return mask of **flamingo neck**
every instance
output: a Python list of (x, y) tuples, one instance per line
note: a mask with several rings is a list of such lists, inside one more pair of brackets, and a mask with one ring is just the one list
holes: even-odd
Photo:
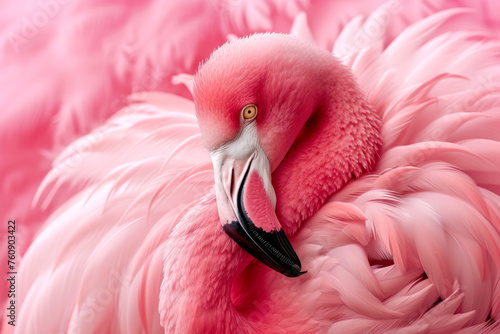
[(365, 99), (352, 74), (347, 68), (342, 65), (332, 71), (332, 75), (326, 86), (326, 96), (319, 106), (314, 110), (289, 151), (281, 163), (272, 175), (274, 188), (277, 196), (277, 215), (286, 233), (294, 233), (303, 221), (315, 213), (326, 200), (330, 196), (350, 180), (358, 177), (373, 168), (381, 145), (380, 134), (380, 118)]
[(211, 193), (205, 199), (192, 209), (176, 227), (170, 236), (166, 248), (164, 259), (164, 280), (162, 284), (160, 296), (160, 313), (163, 325), (167, 333), (185, 332), (190, 333), (245, 333), (250, 332), (249, 323), (244, 321), (235, 308), (231, 300), (231, 288), (234, 280), (249, 263), (252, 258), (226, 235), (223, 231), (219, 221), (215, 195)]

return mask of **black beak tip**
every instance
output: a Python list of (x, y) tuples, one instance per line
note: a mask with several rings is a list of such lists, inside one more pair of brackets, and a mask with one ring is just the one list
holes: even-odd
[[(244, 249), (254, 257), (274, 270), (288, 277), (298, 277), (308, 272), (306, 271), (301, 271), (301, 266), (300, 262), (284, 233), (282, 230), (278, 231), (268, 232), (258, 231), (261, 229), (251, 228), (252, 235), (258, 233), (259, 238), (255, 238), (258, 240), (265, 240), (268, 247), (273, 247), (274, 252), (267, 249), (261, 245), (256, 244), (247, 234), (242, 224), (238, 221), (233, 221), (229, 224), (223, 225), (224, 231)], [(277, 250), (276, 246), (286, 244), (287, 248), (278, 250), (282, 256), (276, 256)], [(282, 234), (284, 237), (279, 240), (273, 240), (278, 234)], [(286, 253), (287, 261), (283, 261), (283, 258)], [(247, 223), (251, 223), (249, 220)]]
[(243, 198), (244, 187), (250, 169), (249, 165), (239, 188), (237, 198), (237, 206), (235, 214), (238, 218), (230, 223), (223, 224), (223, 228), (227, 234), (241, 246), (245, 250), (254, 257), (272, 269), (288, 277), (298, 277), (306, 273), (306, 271), (301, 271), (301, 264), (299, 259), (282, 228), (266, 231), (262, 228), (255, 225), (245, 209)]
[(288, 277), (297, 277), (301, 276), (306, 273), (308, 272), (306, 271), (299, 271), (301, 270), (300, 267), (296, 266), (295, 266), (288, 268), (281, 272), (284, 275)]

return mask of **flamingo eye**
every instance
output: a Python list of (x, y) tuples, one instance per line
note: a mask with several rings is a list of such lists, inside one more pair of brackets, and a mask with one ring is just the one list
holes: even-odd
[(255, 118), (255, 117), (257, 113), (257, 106), (253, 104), (252, 104), (245, 106), (242, 111), (243, 115), (243, 118), (248, 120), (251, 119)]

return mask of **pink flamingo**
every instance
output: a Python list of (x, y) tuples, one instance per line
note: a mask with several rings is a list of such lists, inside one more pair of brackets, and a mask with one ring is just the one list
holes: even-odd
[[(383, 332), (401, 330), (405, 332), (494, 332), (499, 310), (499, 191), (498, 182), (500, 141), (496, 78), (498, 42), (484, 35), (450, 29), (456, 17), (467, 14), (456, 10), (433, 15), (404, 32), (386, 48), (380, 47), (382, 40), (372, 39), (358, 49), (342, 54), (342, 42), (357, 36), (356, 21), (338, 38), (336, 53), (354, 74), (327, 52), (297, 38), (268, 34), (233, 41), (215, 52), (195, 77), (194, 102), (172, 95), (146, 94), (139, 96), (145, 103), (136, 103), (113, 117), (107, 124), (82, 140), (100, 138), (85, 153), (78, 171), (66, 163), (80, 153), (75, 142), (60, 156), (37, 196), (46, 203), (76, 192), (68, 187), (71, 182), (93, 180), (97, 184), (79, 191), (53, 214), (24, 256), (20, 286), (22, 308), (17, 329), (19, 333), (86, 332)], [(285, 277), (252, 259), (237, 243), (271, 268), (296, 278)], [(299, 18), (296, 30), (301, 36), (311, 36)], [(212, 186), (215, 171), (215, 191), (196, 199)], [(200, 138), (193, 113), (195, 107), (200, 126)], [(211, 152), (213, 167), (200, 142)], [(456, 61), (442, 64), (444, 56)], [(307, 273), (302, 276), (299, 257)], [(290, 235), (295, 252), (284, 235)], [(103, 170), (91, 170), (97, 163)], [(223, 228), (238, 242), (228, 238)]]

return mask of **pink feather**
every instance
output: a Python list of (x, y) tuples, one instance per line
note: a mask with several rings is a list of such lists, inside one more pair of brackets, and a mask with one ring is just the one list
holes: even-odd
[[(3, 1), (0, 22), (2, 29), (0, 56), (2, 89), (0, 96), (4, 110), (0, 117), (3, 220), (16, 219), (17, 315), (15, 328), (4, 315), (1, 333), (80, 333), (244, 332), (494, 333), (500, 331), (500, 75), (499, 56), (500, 8), (497, 1), (392, 2), (269, 0), (247, 1), (109, 1), (73, 2), (53, 0), (45, 2), (26, 1), (24, 5)], [(209, 153), (203, 148), (192, 99), (193, 78), (199, 63), (228, 39), (262, 31), (288, 32), (331, 51), (350, 69), (381, 121), (382, 150), (372, 171), (351, 180), (328, 198), (318, 211), (296, 214), (308, 220), (288, 222), (294, 234), (289, 238), (308, 273), (294, 280), (280, 275), (248, 257), (233, 241), (222, 242), (215, 202), (213, 169)], [(246, 264), (229, 287), (227, 271), (239, 270), (232, 260)], [(7, 249), (6, 229), (1, 230), (0, 248)], [(278, 204), (279, 219), (290, 214)], [(211, 312), (204, 312), (193, 305), (203, 304)], [(0, 285), (3, 292), (8, 290), (5, 278)], [(3, 293), (0, 305), (10, 302)], [(197, 269), (196, 276), (182, 274)], [(37, 22), (47, 15), (47, 23)]]

